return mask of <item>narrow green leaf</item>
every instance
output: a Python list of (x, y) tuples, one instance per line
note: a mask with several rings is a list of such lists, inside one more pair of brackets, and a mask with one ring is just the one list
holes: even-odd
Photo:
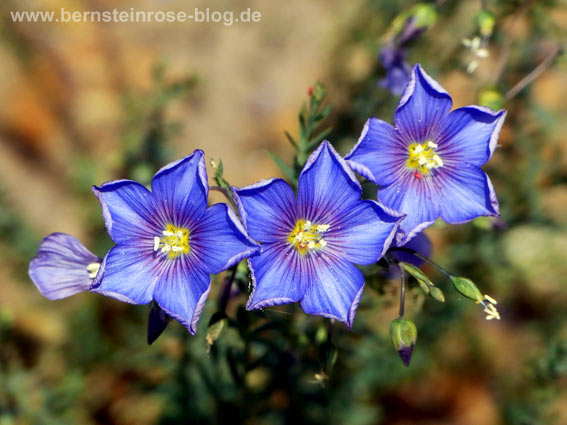
[(295, 140), (293, 138), (288, 131), (284, 131), (284, 133), (288, 140), (296, 150), (299, 149), (297, 144)]
[(268, 150), (268, 153), (272, 159), (278, 166), (289, 180), (293, 182), (295, 181), (295, 176), (293, 170), (280, 159), (277, 155), (272, 152)]
[(326, 138), (327, 135), (332, 131), (332, 127), (329, 127), (318, 134), (310, 140), (307, 146), (308, 151), (313, 149), (317, 146), (318, 146), (321, 141)]

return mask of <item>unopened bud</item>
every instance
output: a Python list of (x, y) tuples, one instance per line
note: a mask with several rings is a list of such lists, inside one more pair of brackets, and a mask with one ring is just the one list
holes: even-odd
[(411, 9), (410, 14), (415, 20), (415, 24), (418, 29), (425, 28), (432, 26), (436, 21), (437, 17), (437, 13), (434, 5), (427, 3), (418, 3)]
[(450, 278), (456, 290), (466, 297), (471, 299), (477, 302), (482, 302), (484, 297), (476, 285), (473, 281), (467, 278), (455, 276), (451, 276)]
[(433, 286), (428, 289), (430, 290), (429, 294), (432, 298), (440, 302), (445, 302), (445, 298), (443, 293), (442, 290), (435, 286)]
[(487, 89), (482, 91), (479, 96), (479, 103), (481, 106), (485, 106), (495, 110), (503, 109), (502, 108), (504, 105), (504, 99), (503, 95), (499, 92), (495, 90), (491, 89)]
[(490, 12), (486, 10), (482, 10), (475, 16), (476, 23), (479, 29), (480, 34), (485, 37), (491, 36), (493, 32), (495, 24), (495, 19), (494, 15)]
[(405, 366), (409, 366), (414, 347), (417, 337), (417, 329), (414, 323), (411, 321), (402, 317), (399, 317), (391, 322), (390, 327), (390, 333), (393, 345)]

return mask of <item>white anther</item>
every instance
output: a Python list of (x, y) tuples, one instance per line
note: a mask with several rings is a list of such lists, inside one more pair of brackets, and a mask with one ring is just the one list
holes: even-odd
[(319, 242), (320, 246), (323, 247), (327, 245), (327, 244), (326, 240), (322, 239)]
[(433, 157), (433, 159), (437, 165), (438, 167), (442, 167), (444, 164), (440, 156), (436, 154)]
[(480, 58), (487, 58), (489, 55), (489, 53), (487, 49), (483, 48), (480, 48), (475, 51), (475, 55)]
[(171, 246), (166, 244), (166, 245), (163, 246), (160, 252), (164, 253), (165, 252), (169, 252), (171, 250)]
[(421, 155), (420, 157), (419, 155), (418, 162), (420, 166), (425, 165), (428, 161), (425, 156)]
[(312, 225), (311, 221), (306, 221), (304, 225), (303, 224), (303, 228), (304, 230), (308, 230), (310, 229)]
[(183, 236), (183, 232), (180, 230), (178, 230), (176, 234), (176, 235), (178, 238), (182, 238)]
[(435, 143), (431, 141), (428, 142), (428, 147), (432, 149), (436, 149), (438, 148), (438, 144)]
[(318, 225), (316, 230), (320, 233), (323, 233), (328, 231), (330, 227), (330, 225), (326, 224), (321, 224), (323, 225)]
[(308, 246), (309, 249), (311, 249), (315, 248), (315, 242), (311, 241), (309, 241)]
[(157, 236), (155, 236), (154, 239), (154, 251), (157, 251), (159, 248), (161, 241), (161, 239)]
[(184, 248), (179, 246), (172, 246), (171, 250), (174, 252), (179, 252), (183, 251)]
[(414, 153), (417, 154), (421, 153), (424, 150), (422, 145), (420, 144), (418, 144), (414, 149)]
[(484, 297), (484, 299), (488, 301), (492, 304), (496, 305), (498, 304), (496, 300), (488, 295), (485, 294)]
[(170, 231), (166, 230), (165, 230), (161, 233), (165, 236), (170, 237), (174, 236), (174, 233)]
[(425, 164), (425, 168), (427, 169), (431, 169), (435, 168), (435, 164), (431, 163), (430, 161), (429, 163)]

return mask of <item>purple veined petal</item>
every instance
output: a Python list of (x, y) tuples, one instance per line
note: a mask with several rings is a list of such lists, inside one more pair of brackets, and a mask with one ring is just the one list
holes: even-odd
[(264, 243), (280, 240), (293, 230), (296, 219), (296, 202), (294, 194), (290, 186), (283, 179), (268, 179), (240, 189), (232, 188), (244, 225), (250, 236), (257, 241)]
[(480, 216), (495, 216), (499, 215), (499, 211), (498, 202), (491, 182), (489, 178), (480, 168), (466, 163), (464, 167), (455, 168), (443, 167), (442, 183), (441, 191), (443, 198), (440, 204), (440, 214), (442, 219), (447, 222), (453, 224), (460, 224), (471, 220)]
[(403, 139), (408, 143), (419, 142), (423, 142), (430, 139), (436, 140), (440, 132), (442, 126), (452, 106), (452, 100), (449, 94), (416, 63), (413, 69), (410, 81), (403, 94), (395, 113), (394, 117), (395, 125)]
[(170, 316), (179, 322), (193, 335), (195, 335), (199, 319), (210, 290), (210, 276), (189, 258), (180, 258), (164, 270), (155, 289), (153, 296), (158, 305)]
[[(154, 258), (152, 249), (149, 245), (145, 249), (134, 243), (130, 245), (117, 245), (110, 250), (104, 258), (98, 275), (90, 291), (114, 298), (120, 301), (133, 304), (148, 304), (152, 299), (154, 288), (161, 275), (170, 265), (170, 261), (166, 257)], [(149, 240), (148, 244), (153, 243)]]
[(297, 302), (303, 298), (305, 287), (314, 273), (311, 258), (303, 257), (290, 245), (283, 243), (264, 244), (261, 254), (248, 259), (252, 277), (253, 289), (246, 306), (247, 310), (257, 309), (271, 306)]
[(152, 192), (157, 203), (159, 203), (160, 214), (163, 218), (164, 225), (171, 220), (175, 226), (187, 226), (202, 215), (205, 211), (207, 206), (208, 186), (204, 154), (202, 150), (195, 150), (191, 155), (166, 165), (157, 172), (152, 181)]
[(370, 118), (366, 123), (358, 142), (351, 151), (345, 158), (348, 165), (355, 171), (378, 185), (389, 185), (397, 179), (397, 173), (400, 168), (404, 167), (408, 157), (408, 149), (405, 143), (400, 140), (398, 135), (393, 126), (381, 120), (374, 118)]
[(401, 211), (407, 214), (405, 218), (400, 224), (399, 228), (401, 231), (396, 237), (396, 243), (400, 246), (408, 242), (410, 239), (433, 223), (440, 216), (440, 203), (442, 199), (442, 195), (439, 190), (439, 176), (427, 178), (417, 179), (410, 171), (400, 173), (398, 181), (386, 187), (378, 189), (378, 200), (390, 208), (397, 211)]
[(361, 193), (361, 187), (353, 172), (342, 157), (337, 153), (328, 141), (323, 141), (315, 151), (309, 157), (299, 177), (297, 201), (299, 214), (302, 218), (317, 222), (336, 215), (340, 211), (349, 207), (360, 199)]
[(99, 187), (93, 186), (92, 190), (100, 202), (107, 231), (115, 243), (127, 242), (133, 239), (146, 238), (153, 239), (153, 234), (161, 234), (162, 229), (158, 225), (159, 220), (156, 214), (156, 207), (151, 192), (142, 185), (136, 182), (128, 180), (119, 180), (106, 183)]
[(218, 273), (232, 266), (243, 259), (259, 252), (259, 245), (248, 237), (245, 230), (232, 210), (225, 204), (215, 204), (208, 209), (195, 226), (190, 243), (191, 247), (205, 271), (212, 273)]
[(316, 258), (314, 272), (309, 281), (304, 297), (301, 302), (301, 306), (306, 313), (313, 314), (335, 319), (345, 323), (349, 329), (351, 329), (355, 314), (364, 286), (364, 278), (361, 272), (351, 263), (342, 259), (321, 255)]
[(88, 269), (89, 264), (100, 264), (102, 260), (93, 254), (74, 237), (63, 233), (54, 233), (43, 239), (39, 246), (37, 255), (31, 261), (29, 267), (29, 275), (32, 280), (42, 295), (51, 300), (56, 300), (68, 297), (77, 293), (89, 290), (93, 281), (90, 275), (95, 269), (91, 273)]
[(458, 165), (467, 162), (480, 167), (486, 163), (492, 155), (496, 147), (499, 134), (506, 116), (506, 110), (493, 111), (489, 108), (478, 106), (467, 106), (453, 111), (448, 115), (438, 140), (439, 148), (438, 153), (446, 163), (452, 162)]
[(368, 265), (377, 262), (387, 250), (392, 242), (400, 223), (406, 215), (390, 209), (375, 201), (369, 200), (359, 201), (356, 206), (344, 212), (337, 221), (336, 226), (339, 230), (334, 231), (333, 226), (325, 236), (329, 249), (335, 250), (337, 256), (355, 264)]

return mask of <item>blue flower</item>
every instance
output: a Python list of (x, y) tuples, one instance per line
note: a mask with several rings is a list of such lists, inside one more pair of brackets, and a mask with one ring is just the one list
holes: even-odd
[(404, 232), (398, 241), (399, 247), (440, 217), (448, 223), (456, 224), (469, 221), (479, 216), (495, 216), (499, 214), (498, 203), (491, 181), (481, 168), (493, 154), (506, 114), (504, 110), (496, 112), (482, 106), (467, 106), (450, 112), (452, 105), (451, 96), (417, 64), (413, 70), (411, 79), (400, 101), (394, 117), (395, 127), (379, 119), (371, 118), (366, 124), (358, 143), (346, 157), (348, 163), (354, 170), (380, 186), (377, 198), (386, 206), (408, 214), (399, 228)]
[(29, 275), (41, 294), (51, 300), (58, 300), (90, 289), (94, 280), (98, 273), (102, 260), (87, 249), (73, 236), (62, 233), (54, 233), (44, 238), (40, 244), (37, 255), (31, 261), (29, 267)]
[(364, 284), (363, 275), (354, 264), (368, 265), (378, 261), (388, 248), (403, 215), (389, 209), (374, 201), (360, 200), (361, 192), (360, 184), (345, 162), (335, 151), (325, 140), (308, 159), (299, 178), (297, 198), (287, 183), (281, 179), (270, 179), (239, 189), (233, 188), (242, 219), (251, 237), (262, 243), (262, 254), (248, 259), (252, 274), (253, 290), (247, 305), (248, 310), (287, 303), (300, 302), (304, 312), (336, 319), (351, 327)]
[(411, 70), (410, 66), (406, 62), (406, 50), (390, 41), (381, 51), (379, 57), (382, 64), (386, 71), (386, 76), (379, 81), (380, 86), (390, 91), (393, 95), (397, 96), (401, 95), (404, 89), (410, 80)]
[(210, 273), (219, 273), (259, 250), (257, 244), (250, 239), (233, 212), (224, 204), (216, 204), (207, 209), (208, 186), (203, 153), (197, 149), (192, 155), (163, 167), (153, 178), (150, 190), (135, 181), (120, 180), (107, 183), (92, 189), (102, 206), (104, 220), (109, 234), (116, 244), (105, 257), (101, 265), (101, 270), (91, 290), (132, 304), (146, 304), (154, 300), (165, 313), (180, 322), (193, 334), (210, 290)]

